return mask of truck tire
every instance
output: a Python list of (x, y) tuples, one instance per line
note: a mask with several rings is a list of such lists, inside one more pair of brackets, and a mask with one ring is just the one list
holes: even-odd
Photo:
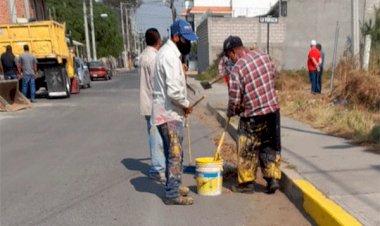
[(69, 77), (68, 79), (67, 73), (65, 68), (63, 68), (64, 72), (62, 73), (66, 76), (65, 77), (66, 82), (65, 80), (66, 86), (66, 98), (70, 98), (71, 94), (71, 89), (70, 82), (71, 84)]

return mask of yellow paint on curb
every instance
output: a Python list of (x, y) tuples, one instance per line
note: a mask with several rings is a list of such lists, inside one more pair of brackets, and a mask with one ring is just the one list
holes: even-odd
[(311, 184), (307, 181), (303, 180), (294, 180), (294, 182), (298, 187), (302, 191), (304, 200), (303, 205), (305, 210), (315, 221), (318, 225), (327, 226), (356, 226), (362, 225), (359, 221), (334, 202), (329, 199), (318, 190)]

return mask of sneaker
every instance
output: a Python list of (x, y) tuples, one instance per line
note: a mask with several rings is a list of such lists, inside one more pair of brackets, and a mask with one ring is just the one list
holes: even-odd
[(153, 180), (155, 180), (159, 182), (163, 182), (162, 183), (166, 181), (166, 178), (164, 173), (155, 173), (153, 174), (149, 174), (149, 178)]
[(253, 193), (255, 190), (253, 182), (246, 182), (248, 183), (243, 183), (238, 185), (234, 185), (232, 186), (232, 190), (233, 192), (244, 193)]
[(193, 203), (193, 198), (188, 196), (179, 196), (179, 197), (172, 199), (164, 199), (164, 203), (167, 205), (192, 205)]
[(267, 193), (269, 194), (273, 194), (277, 191), (276, 190), (280, 188), (280, 184), (278, 180), (274, 179), (272, 179), (267, 185)]
[(30, 102), (34, 103), (38, 102), (34, 99), (30, 100)]
[(179, 192), (180, 196), (187, 196), (190, 190), (189, 188), (185, 186), (181, 186), (179, 189)]

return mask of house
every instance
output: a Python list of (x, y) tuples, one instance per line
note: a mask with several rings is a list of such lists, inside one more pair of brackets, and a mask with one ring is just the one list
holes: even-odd
[(46, 8), (45, 4), (43, 0), (0, 0), (0, 10), (1, 8), (0, 24), (4, 24), (15, 23), (22, 18), (28, 20), (32, 19), (35, 20), (43, 20), (47, 19), (46, 12)]
[[(344, 52), (350, 52), (352, 48), (353, 26), (354, 22), (352, 12), (352, 1), (342, 0), (326, 1), (285, 0), (273, 2), (265, 14), (270, 14), (274, 16), (278, 16), (278, 23), (268, 25), (264, 23), (260, 23), (258, 17), (248, 17), (254, 14), (254, 10), (246, 9), (244, 14), (244, 7), (238, 7), (233, 4), (235, 0), (231, 0), (231, 15), (227, 16), (215, 16), (211, 13), (204, 15), (202, 20), (200, 20), (196, 30), (199, 37), (198, 44), (198, 71), (203, 72), (207, 67), (211, 65), (221, 52), (224, 39), (231, 35), (236, 35), (241, 37), (244, 44), (247, 47), (254, 45), (265, 52), (269, 50), (270, 55), (274, 60), (279, 69), (300, 69), (306, 67), (306, 59), (311, 40), (314, 39), (321, 44), (326, 55), (325, 62), (325, 67), (329, 68), (333, 62), (334, 49), (336, 49), (337, 62), (343, 56)], [(373, 16), (374, 6), (380, 7), (380, 0), (358, 0), (358, 20), (355, 22), (360, 24), (368, 20)], [(286, 10), (280, 9), (282, 4), (286, 5)], [(246, 3), (245, 0), (238, 0), (242, 5)], [(363, 45), (363, 39), (361, 39), (361, 45)], [(198, 24), (194, 22), (194, 27)]]
[(185, 8), (181, 15), (194, 26), (195, 31), (200, 23), (206, 18), (210, 16), (215, 17), (252, 17), (260, 15), (266, 14), (271, 8), (278, 0), (265, 0), (267, 1), (259, 0), (185, 0)]

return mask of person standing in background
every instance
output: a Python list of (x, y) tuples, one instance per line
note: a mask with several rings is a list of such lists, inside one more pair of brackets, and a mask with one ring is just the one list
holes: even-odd
[(309, 77), (311, 82), (311, 93), (314, 94), (319, 94), (320, 92), (318, 82), (320, 68), (319, 65), (319, 61), (321, 56), (320, 51), (316, 48), (317, 42), (314, 40), (312, 40), (310, 45), (310, 49), (308, 55), (307, 61), (307, 65), (309, 73)]
[(14, 55), (12, 51), (12, 47), (9, 45), (7, 46), (6, 47), (6, 52), (1, 55), (0, 71), (3, 72), (5, 81), (6, 80), (12, 80), (19, 79), (20, 77), (20, 75), (18, 73), (17, 59), (15, 55)]
[(325, 58), (325, 54), (323, 50), (322, 51), (322, 46), (319, 42), (316, 46), (316, 47), (320, 52), (321, 56), (319, 62), (320, 72), (319, 70), (318, 82), (320, 94), (322, 91), (322, 79), (324, 64)]
[(151, 116), (152, 112), (152, 102), (153, 80), (154, 69), (155, 59), (158, 52), (161, 46), (161, 38), (159, 33), (156, 28), (149, 28), (145, 33), (145, 39), (147, 46), (140, 55), (139, 62), (139, 68), (138, 72), (140, 80), (140, 112), (145, 118), (147, 124), (148, 136), (148, 140), (150, 152), (151, 160), (151, 164), (149, 172), (149, 178), (162, 182), (166, 181), (165, 180), (165, 160), (163, 152), (162, 140), (156, 126), (153, 125)]
[(35, 80), (37, 77), (37, 61), (35, 57), (29, 52), (29, 47), (28, 45), (24, 45), (24, 53), (20, 55), (19, 60), (19, 74), (23, 73), (22, 74), (22, 92), (24, 96), (27, 96), (28, 90), (28, 86), (29, 88), (30, 94), (30, 98), (31, 102), (36, 102), (35, 97), (36, 88), (35, 85)]

